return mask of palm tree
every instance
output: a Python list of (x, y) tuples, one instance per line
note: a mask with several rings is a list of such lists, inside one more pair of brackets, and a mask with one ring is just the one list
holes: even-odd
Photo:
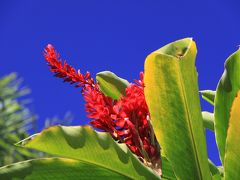
[[(43, 156), (48, 156), (48, 155), (38, 152), (16, 147), (14, 144), (25, 138), (29, 136), (28, 132), (35, 133), (40, 130), (37, 126), (37, 115), (34, 113), (25, 105), (29, 103), (29, 99), (25, 96), (30, 93), (30, 89), (22, 86), (22, 79), (18, 78), (16, 73), (12, 73), (8, 75), (0, 78), (0, 166), (32, 158)], [(54, 125), (58, 124), (65, 125), (69, 125), (72, 121), (73, 117), (71, 113), (67, 112), (62, 120), (56, 116), (52, 118), (48, 118), (45, 120), (45, 124), (44, 128)]]
[(28, 130), (34, 130), (36, 122), (36, 115), (29, 110), (26, 106), (27, 100), (24, 96), (31, 91), (27, 88), (22, 86), (22, 80), (17, 77), (16, 73), (12, 73), (8, 75), (0, 78), (0, 138), (0, 166), (29, 158), (37, 157), (37, 154), (27, 150), (16, 147), (14, 144), (20, 140), (28, 136)]

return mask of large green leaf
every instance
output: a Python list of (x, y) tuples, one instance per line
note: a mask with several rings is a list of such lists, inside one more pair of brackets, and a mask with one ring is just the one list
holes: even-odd
[(165, 154), (172, 166), (176, 176), (180, 179), (205, 179), (203, 180), (211, 179), (207, 158), (207, 153), (200, 104), (197, 79), (197, 74), (195, 65), (196, 47), (194, 41), (190, 38), (186, 38), (167, 45), (160, 49), (152, 53), (146, 58), (145, 65), (145, 73), (144, 80), (145, 86), (144, 90), (147, 103), (149, 108), (153, 126), (156, 136)]
[(120, 99), (124, 94), (125, 96), (125, 90), (129, 83), (128, 81), (124, 79), (119, 77), (113, 73), (109, 71), (102, 71), (104, 72), (99, 72), (96, 76), (96, 78), (100, 86), (101, 91), (107, 96), (108, 96), (114, 99)]
[(240, 139), (240, 89), (237, 96), (234, 101), (231, 109), (229, 123), (229, 127), (227, 131), (227, 135), (225, 152), (224, 165), (224, 175), (226, 180), (235, 180), (240, 179), (240, 162), (239, 164), (240, 156), (240, 143), (239, 145)]
[(216, 93), (216, 91), (208, 90), (202, 90), (201, 92), (200, 90), (203, 99), (204, 99), (210, 103), (210, 104), (214, 105), (214, 101)]
[(21, 146), (38, 150), (51, 154), (63, 157), (70, 158), (83, 161), (112, 171), (126, 176), (127, 177), (133, 179), (158, 179), (159, 177), (149, 168), (148, 168), (136, 158), (136, 156), (132, 154), (125, 144), (119, 144), (113, 140), (111, 136), (104, 132), (98, 132), (94, 131), (91, 127), (87, 126), (82, 127), (80, 126), (75, 126), (70, 127), (64, 126), (55, 126), (44, 130), (40, 133), (26, 139), (17, 144)]
[(76, 160), (63, 158), (41, 158), (43, 159), (38, 159), (25, 161), (6, 166), (0, 168), (0, 179), (5, 180), (19, 179), (30, 180), (40, 180), (44, 179), (49, 180), (61, 180), (63, 179), (70, 180), (83, 179), (81, 180), (88, 179), (131, 179), (128, 177), (123, 175), (104, 168), (87, 163)]
[(229, 126), (228, 124), (230, 116), (230, 110), (232, 106), (233, 101), (237, 94), (238, 90), (240, 90), (240, 50), (238, 50), (230, 56), (225, 63), (225, 69), (223, 74), (218, 84), (216, 92), (215, 102), (214, 106), (215, 106), (214, 112), (215, 120), (215, 127), (216, 139), (222, 162), (224, 164), (225, 147), (228, 128)]

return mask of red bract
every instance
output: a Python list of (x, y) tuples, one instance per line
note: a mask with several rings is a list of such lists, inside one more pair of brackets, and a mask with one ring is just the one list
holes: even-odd
[(44, 56), (49, 66), (51, 71), (54, 72), (56, 77), (63, 78), (64, 82), (68, 82), (71, 84), (76, 84), (76, 87), (82, 87), (82, 94), (86, 102), (85, 106), (88, 113), (88, 117), (95, 119), (90, 123), (95, 127), (103, 130), (108, 132), (116, 139), (115, 127), (115, 123), (111, 121), (109, 117), (109, 113), (113, 107), (114, 102), (111, 98), (107, 97), (99, 90), (99, 86), (95, 83), (89, 72), (84, 75), (79, 71), (81, 70), (76, 71), (76, 69), (70, 66), (65, 60), (63, 64), (62, 61), (52, 45), (48, 44), (44, 51)]
[(159, 166), (160, 160), (160, 148), (150, 123), (150, 116), (148, 108), (145, 99), (143, 87), (144, 83), (143, 82), (143, 73), (140, 73), (140, 80), (136, 81), (139, 84), (130, 84), (126, 89), (126, 96), (124, 96), (117, 102), (118, 110), (118, 118), (116, 123), (119, 128), (120, 126), (120, 134), (124, 137), (124, 141), (134, 153), (143, 158), (143, 161), (150, 162), (155, 166)]
[(150, 123), (150, 114), (145, 100), (143, 88), (144, 88), (143, 77), (143, 73), (140, 73), (140, 80), (136, 81), (136, 84), (130, 84), (126, 89), (126, 95), (118, 100), (114, 100), (111, 98), (104, 95), (100, 90), (99, 85), (95, 83), (89, 72), (84, 75), (79, 70), (77, 71), (65, 61), (63, 63), (53, 46), (49, 44), (45, 49), (44, 56), (52, 72), (54, 72), (57, 77), (64, 79), (64, 82), (68, 82), (71, 84), (76, 84), (76, 87), (82, 87), (82, 94), (86, 102), (85, 106), (88, 118), (94, 119), (89, 123), (93, 126), (104, 131), (109, 132), (114, 139), (121, 143), (125, 143), (133, 153), (134, 153), (146, 164), (156, 170), (159, 170), (161, 165), (160, 156), (160, 148)]
[(93, 78), (90, 77), (90, 73), (88, 71), (84, 76), (78, 69), (78, 73), (72, 66), (70, 66), (65, 60), (63, 64), (61, 59), (58, 58), (61, 57), (57, 53), (54, 48), (51, 44), (48, 44), (44, 52), (44, 56), (50, 67), (50, 70), (56, 74), (54, 75), (58, 77), (64, 79), (64, 82), (69, 82), (72, 84), (77, 83), (77, 87), (81, 86), (85, 86), (88, 85), (94, 87), (94, 82)]

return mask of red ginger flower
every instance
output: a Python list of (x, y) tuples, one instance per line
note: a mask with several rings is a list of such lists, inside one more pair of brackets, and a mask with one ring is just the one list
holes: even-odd
[(68, 82), (71, 84), (76, 84), (76, 87), (82, 87), (82, 94), (86, 102), (85, 106), (88, 118), (94, 119), (89, 123), (93, 126), (104, 131), (109, 132), (114, 139), (122, 143), (126, 143), (130, 150), (137, 155), (139, 159), (149, 166), (158, 171), (161, 165), (160, 154), (160, 148), (150, 123), (150, 114), (145, 100), (143, 88), (144, 88), (143, 77), (143, 72), (140, 73), (140, 80), (136, 81), (136, 84), (130, 84), (126, 89), (126, 95), (118, 100), (114, 100), (111, 98), (104, 95), (100, 90), (99, 85), (95, 83), (89, 72), (84, 75), (78, 70), (69, 65), (66, 61), (62, 62), (55, 50), (53, 46), (49, 44), (45, 49), (44, 56), (52, 72), (58, 77), (64, 79), (64, 82)]
[(82, 87), (82, 94), (86, 102), (85, 106), (88, 113), (88, 117), (96, 120), (91, 121), (92, 125), (109, 133), (115, 138), (114, 128), (115, 124), (108, 118), (110, 112), (113, 107), (113, 102), (111, 98), (107, 97), (99, 90), (99, 86), (95, 82), (88, 71), (85, 76), (79, 70), (77, 71), (71, 66), (64, 61), (62, 64), (62, 61), (52, 45), (49, 43), (45, 49), (44, 56), (49, 66), (51, 71), (54, 73), (56, 77), (63, 78), (65, 82), (70, 82), (70, 84), (77, 83), (76, 87)]

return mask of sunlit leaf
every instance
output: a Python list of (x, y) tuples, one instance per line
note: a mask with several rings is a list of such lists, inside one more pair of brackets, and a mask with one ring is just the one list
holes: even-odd
[(197, 74), (195, 65), (196, 47), (194, 42), (191, 38), (187, 38), (169, 44), (158, 50), (150, 54), (145, 61), (144, 78), (145, 87), (144, 91), (147, 103), (149, 108), (153, 126), (156, 136), (178, 179), (211, 179), (207, 158), (207, 152), (200, 106), (199, 93), (197, 79)]
[(87, 126), (82, 127), (80, 126), (74, 126), (70, 127), (64, 126), (54, 126), (44, 130), (40, 133), (26, 139), (18, 143), (18, 145), (28, 148), (34, 149), (62, 157), (70, 158), (86, 162), (100, 167), (105, 168), (117, 173), (122, 174), (129, 178), (134, 179), (157, 179), (160, 177), (138, 160), (136, 156), (132, 154), (125, 144), (119, 144), (113, 140), (111, 136), (104, 132), (98, 132), (94, 131), (91, 127)]
[(113, 73), (109, 71), (102, 71), (104, 72), (99, 72), (96, 76), (96, 78), (100, 86), (101, 91), (107, 96), (108, 96), (114, 99), (120, 99), (124, 94), (125, 96), (125, 90), (129, 83), (128, 81), (124, 79), (119, 77)]
[(240, 91), (239, 89), (237, 97), (235, 99), (231, 108), (229, 123), (229, 127), (227, 131), (227, 135), (225, 152), (224, 165), (224, 172), (225, 180), (235, 180), (240, 179), (240, 162), (239, 164), (240, 156), (240, 108)]
[(224, 161), (226, 140), (229, 124), (230, 112), (234, 98), (236, 97), (237, 93), (240, 89), (240, 50), (238, 50), (234, 53), (226, 60), (225, 65), (225, 69), (223, 74), (219, 82), (217, 87), (215, 100), (214, 104), (215, 108), (214, 110), (215, 122), (215, 126), (216, 140), (220, 154), (220, 157), (223, 164), (224, 164)]

